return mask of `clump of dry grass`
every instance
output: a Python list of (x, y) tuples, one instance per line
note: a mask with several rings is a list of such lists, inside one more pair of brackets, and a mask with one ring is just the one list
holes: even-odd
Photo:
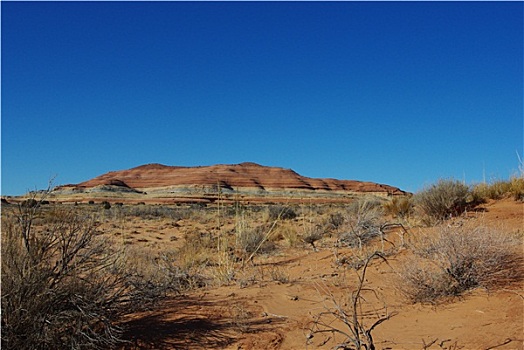
[(300, 240), (299, 235), (297, 229), (294, 225), (284, 224), (283, 225), (279, 225), (278, 230), (278, 234), (282, 237), (289, 247), (295, 247), (299, 244)]
[(510, 192), (513, 197), (516, 201), (524, 201), (524, 173), (523, 173), (519, 176), (514, 176), (510, 178)]
[(498, 180), (490, 183), (480, 183), (473, 186), (471, 190), (474, 198), (480, 199), (484, 201), (488, 199), (494, 199), (492, 200), (501, 199), (505, 195), (510, 192), (511, 186), (510, 182), (502, 180)]
[(414, 203), (413, 202), (412, 197), (406, 196), (397, 196), (388, 201), (384, 202), (382, 205), (385, 214), (390, 215), (395, 218), (404, 219), (408, 219), (412, 215), (414, 207)]
[(285, 284), (290, 282), (290, 277), (289, 273), (282, 268), (275, 266), (269, 268), (269, 275), (271, 280), (274, 281)]
[(443, 297), (460, 295), (467, 290), (478, 287), (493, 289), (508, 285), (522, 280), (524, 276), (524, 269), (520, 238), (492, 229), (480, 226), (474, 227), (461, 226), (459, 227), (441, 227), (436, 234), (423, 236), (412, 247), (416, 257), (405, 262), (399, 271), (399, 280), (397, 285), (400, 291), (412, 302), (434, 302)]
[(161, 251), (139, 247), (131, 247), (125, 252), (126, 270), (128, 274), (128, 283), (141, 293), (139, 300), (151, 304), (155, 303), (172, 292), (179, 293), (185, 291), (203, 287), (207, 285), (208, 281), (200, 271), (200, 267), (193, 265), (179, 265), (176, 252), (161, 250)]
[(209, 265), (210, 261), (212, 261), (213, 255), (212, 250), (217, 248), (217, 239), (212, 234), (204, 232), (188, 232), (184, 238), (184, 244), (177, 250), (177, 260), (179, 265), (184, 269), (190, 269), (202, 266)]
[(515, 201), (524, 201), (524, 174), (512, 176), (509, 180), (496, 180), (489, 183), (481, 183), (471, 186), (471, 194), (473, 198), (479, 202), (484, 202), (489, 199), (498, 200), (510, 195)]

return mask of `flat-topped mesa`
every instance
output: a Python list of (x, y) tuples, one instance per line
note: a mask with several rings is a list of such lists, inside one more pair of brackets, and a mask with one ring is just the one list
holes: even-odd
[(164, 190), (168, 192), (176, 188), (220, 188), (238, 191), (245, 189), (273, 192), (277, 191), (332, 192), (372, 193), (382, 195), (402, 195), (406, 193), (398, 188), (392, 186), (374, 183), (351, 180), (323, 179), (303, 177), (291, 169), (265, 166), (250, 162), (240, 163), (241, 164), (185, 167), (181, 166), (170, 166), (159, 164), (148, 164), (139, 166), (126, 170), (112, 171), (76, 185), (67, 185), (68, 188), (75, 187), (79, 189), (88, 189), (101, 186), (125, 187), (139, 191), (153, 191), (160, 194)]

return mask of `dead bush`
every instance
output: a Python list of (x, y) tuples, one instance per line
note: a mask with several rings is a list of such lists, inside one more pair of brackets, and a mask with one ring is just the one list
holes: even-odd
[(350, 247), (357, 247), (360, 249), (368, 242), (381, 234), (380, 228), (383, 215), (380, 202), (367, 198), (363, 198), (352, 203), (348, 208), (348, 210), (338, 238), (338, 243)]
[(398, 287), (403, 294), (413, 302), (434, 302), (438, 299), (445, 296), (457, 296), (470, 289), (477, 287), (492, 289), (510, 285), (523, 279), (524, 275), (521, 241), (514, 236), (489, 228), (460, 226), (462, 227), (441, 227), (436, 234), (423, 237), (413, 248), (418, 259), (407, 261), (399, 271), (399, 279)]
[[(306, 341), (308, 345), (312, 343), (312, 339), (318, 335), (324, 335), (325, 339), (321, 341), (319, 347), (331, 340), (337, 344), (332, 349), (348, 349), (365, 350), (376, 349), (372, 333), (377, 326), (393, 317), (396, 313), (390, 312), (377, 291), (366, 286), (366, 272), (371, 262), (375, 259), (387, 260), (378, 252), (374, 252), (363, 258), (363, 264), (356, 270), (358, 281), (355, 288), (342, 299), (337, 298), (327, 287), (321, 286), (317, 289), (320, 295), (324, 295), (323, 306), (323, 311), (313, 315), (313, 319), (307, 327)], [(373, 304), (382, 304), (378, 308)], [(336, 337), (343, 337), (340, 341)]]

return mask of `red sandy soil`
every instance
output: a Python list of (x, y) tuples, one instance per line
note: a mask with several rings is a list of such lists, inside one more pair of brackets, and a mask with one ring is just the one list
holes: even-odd
[[(343, 307), (350, 307), (344, 303), (344, 297), (355, 288), (357, 279), (354, 271), (335, 265), (332, 249), (327, 245), (320, 244), (318, 251), (307, 248), (288, 248), (275, 255), (257, 258), (254, 265), (244, 272), (238, 270), (238, 275), (256, 273), (258, 277), (254, 282), (243, 286), (233, 283), (227, 286), (200, 289), (170, 298), (153, 310), (134, 314), (122, 321), (128, 329), (126, 336), (131, 342), (125, 349), (330, 349), (336, 344), (330, 334), (317, 334), (307, 341), (308, 326), (315, 315), (324, 310), (324, 305), (329, 302), (322, 291), (330, 290)], [(524, 349), (524, 286), (522, 282), (497, 290), (475, 289), (458, 298), (447, 300), (434, 305), (409, 304), (394, 288), (395, 267), (402, 262), (407, 252), (402, 251), (388, 259), (388, 263), (376, 260), (368, 267), (365, 286), (376, 290), (380, 302), (375, 303), (373, 295), (368, 294), (370, 305), (378, 308), (385, 304), (395, 315), (376, 327), (373, 334), (377, 349), (423, 349), (425, 344), (434, 343), (427, 349)], [(524, 231), (524, 204), (508, 199), (484, 204), (484, 210), (468, 213), (465, 220), (499, 228), (522, 235)], [(286, 275), (286, 279), (280, 282), (268, 277), (274, 270)], [(409, 235), (415, 235), (421, 229), (410, 229)], [(392, 233), (390, 239), (398, 236)]]

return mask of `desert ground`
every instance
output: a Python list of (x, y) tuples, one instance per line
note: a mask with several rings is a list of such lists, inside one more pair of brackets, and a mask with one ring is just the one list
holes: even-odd
[[(153, 281), (158, 274), (157, 259), (163, 259), (183, 272), (184, 280), (145, 310), (128, 313), (117, 322), (125, 330), (123, 337), (126, 341), (119, 349), (314, 349), (353, 348), (342, 344), (346, 338), (341, 332), (351, 332), (350, 324), (356, 309), (359, 324), (371, 333), (375, 349), (524, 349), (524, 284), (522, 278), (522, 245), (517, 249), (519, 277), (489, 288), (479, 286), (455, 295), (424, 302), (414, 302), (402, 292), (403, 280), (399, 277), (414, 258), (413, 252), (422, 237), (432, 237), (442, 230), (458, 230), (476, 227), (485, 227), (522, 242), (524, 231), (524, 203), (509, 197), (497, 200), (490, 200), (464, 213), (436, 225), (424, 225), (414, 218), (382, 214), (378, 218), (382, 234), (360, 243), (344, 244), (340, 237), (347, 227), (348, 204), (314, 203), (266, 205), (250, 204), (177, 205), (134, 203), (112, 203), (105, 210), (100, 203), (59, 205), (96, 214), (96, 231), (110, 239), (146, 277), (150, 274)], [(334, 310), (343, 310), (351, 320), (346, 322), (333, 320)], [(264, 238), (254, 247), (249, 245), (249, 233), (257, 232)], [(353, 308), (353, 295), (360, 288), (358, 308)], [(289, 207), (295, 215), (286, 216)], [(319, 327), (322, 322), (332, 329)]]
[[(314, 317), (331, 305), (326, 293), (331, 293), (342, 307), (347, 307), (347, 297), (358, 285), (357, 270), (336, 262), (332, 238), (326, 237), (318, 241), (315, 250), (307, 244), (299, 243), (292, 247), (285, 239), (277, 241), (278, 247), (273, 252), (257, 256), (254, 261), (243, 268), (235, 267), (235, 276), (221, 286), (214, 285), (174, 295), (153, 310), (131, 315), (123, 321), (128, 328), (126, 335), (135, 344), (129, 348), (172, 349), (297, 349), (334, 348), (337, 338), (329, 333), (311, 335), (309, 328)], [(398, 248), (384, 261), (379, 259), (372, 261), (365, 277), (365, 287), (377, 292), (377, 298), (369, 299), (368, 311), (385, 306), (394, 315), (374, 329), (374, 339), (377, 349), (444, 349), (523, 349), (524, 292), (522, 283), (505, 286), (497, 290), (474, 289), (461, 296), (439, 301), (433, 304), (415, 304), (405, 301), (396, 288), (396, 269), (410, 253), (408, 248)], [(169, 221), (153, 221), (146, 224), (140, 220), (125, 223), (125, 233), (133, 238), (133, 244), (165, 249), (172, 245), (175, 250), (180, 241), (171, 237), (183, 238), (185, 232), (193, 230), (207, 232), (217, 226), (215, 220), (205, 224), (181, 220), (173, 227)], [(444, 225), (479, 224), (523, 237), (524, 204), (508, 199), (496, 201), (491, 201), (475, 211)], [(398, 247), (402, 233), (406, 241), (431, 228), (409, 228), (406, 233), (396, 229), (388, 233), (391, 242)], [(292, 224), (298, 231), (306, 229), (309, 219), (307, 204), (303, 209), (307, 216), (294, 218)], [(358, 254), (355, 249), (345, 248), (336, 252), (340, 256)], [(234, 223), (226, 220), (221, 230), (234, 230)]]

